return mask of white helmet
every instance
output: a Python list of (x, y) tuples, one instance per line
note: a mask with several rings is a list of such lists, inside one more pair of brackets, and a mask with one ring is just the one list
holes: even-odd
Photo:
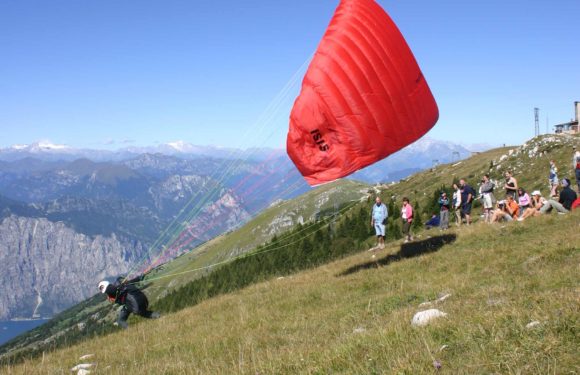
[(102, 281), (98, 283), (98, 288), (101, 293), (105, 293), (107, 288), (110, 284), (108, 281)]

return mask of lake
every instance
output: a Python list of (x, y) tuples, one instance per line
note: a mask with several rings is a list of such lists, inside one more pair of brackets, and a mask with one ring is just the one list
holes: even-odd
[(48, 321), (48, 319), (38, 319), (36, 320), (10, 321), (0, 321), (0, 345), (2, 345), (11, 339), (36, 327)]

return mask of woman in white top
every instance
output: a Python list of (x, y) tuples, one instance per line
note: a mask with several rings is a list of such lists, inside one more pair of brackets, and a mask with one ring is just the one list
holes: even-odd
[(461, 192), (457, 184), (455, 182), (452, 186), (453, 190), (452, 201), (452, 203), (456, 218), (456, 224), (457, 226), (461, 225), (462, 221), (461, 212), (462, 203), (461, 198)]

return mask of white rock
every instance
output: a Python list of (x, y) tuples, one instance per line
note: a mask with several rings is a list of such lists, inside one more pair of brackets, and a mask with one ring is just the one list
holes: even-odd
[(82, 356), (78, 359), (81, 360), (85, 360), (93, 357), (95, 355), (93, 354), (87, 354)]
[(423, 307), (431, 306), (432, 304), (432, 302), (428, 301), (426, 302), (424, 302), (420, 304), (419, 305), (420, 308)]
[(362, 327), (358, 327), (354, 329), (353, 332), (354, 333), (363, 333), (367, 330), (366, 329)]
[(431, 321), (437, 318), (447, 316), (448, 314), (437, 309), (428, 309), (428, 310), (417, 312), (414, 316), (411, 322), (413, 326), (425, 326)]
[(530, 329), (540, 325), (541, 323), (538, 321), (533, 321), (529, 323), (526, 326), (527, 329)]
[(81, 370), (85, 370), (89, 369), (95, 365), (92, 363), (82, 363), (84, 364), (79, 364), (75, 366), (72, 368), (71, 369), (72, 372)]
[(83, 369), (79, 369), (77, 373), (77, 375), (86, 375), (91, 373), (91, 371), (89, 370)]

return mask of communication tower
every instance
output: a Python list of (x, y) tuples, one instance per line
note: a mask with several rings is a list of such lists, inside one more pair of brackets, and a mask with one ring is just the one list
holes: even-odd
[(537, 108), (534, 108), (535, 124), (535, 136), (539, 136), (540, 132), (539, 123), (539, 108), (535, 107)]

